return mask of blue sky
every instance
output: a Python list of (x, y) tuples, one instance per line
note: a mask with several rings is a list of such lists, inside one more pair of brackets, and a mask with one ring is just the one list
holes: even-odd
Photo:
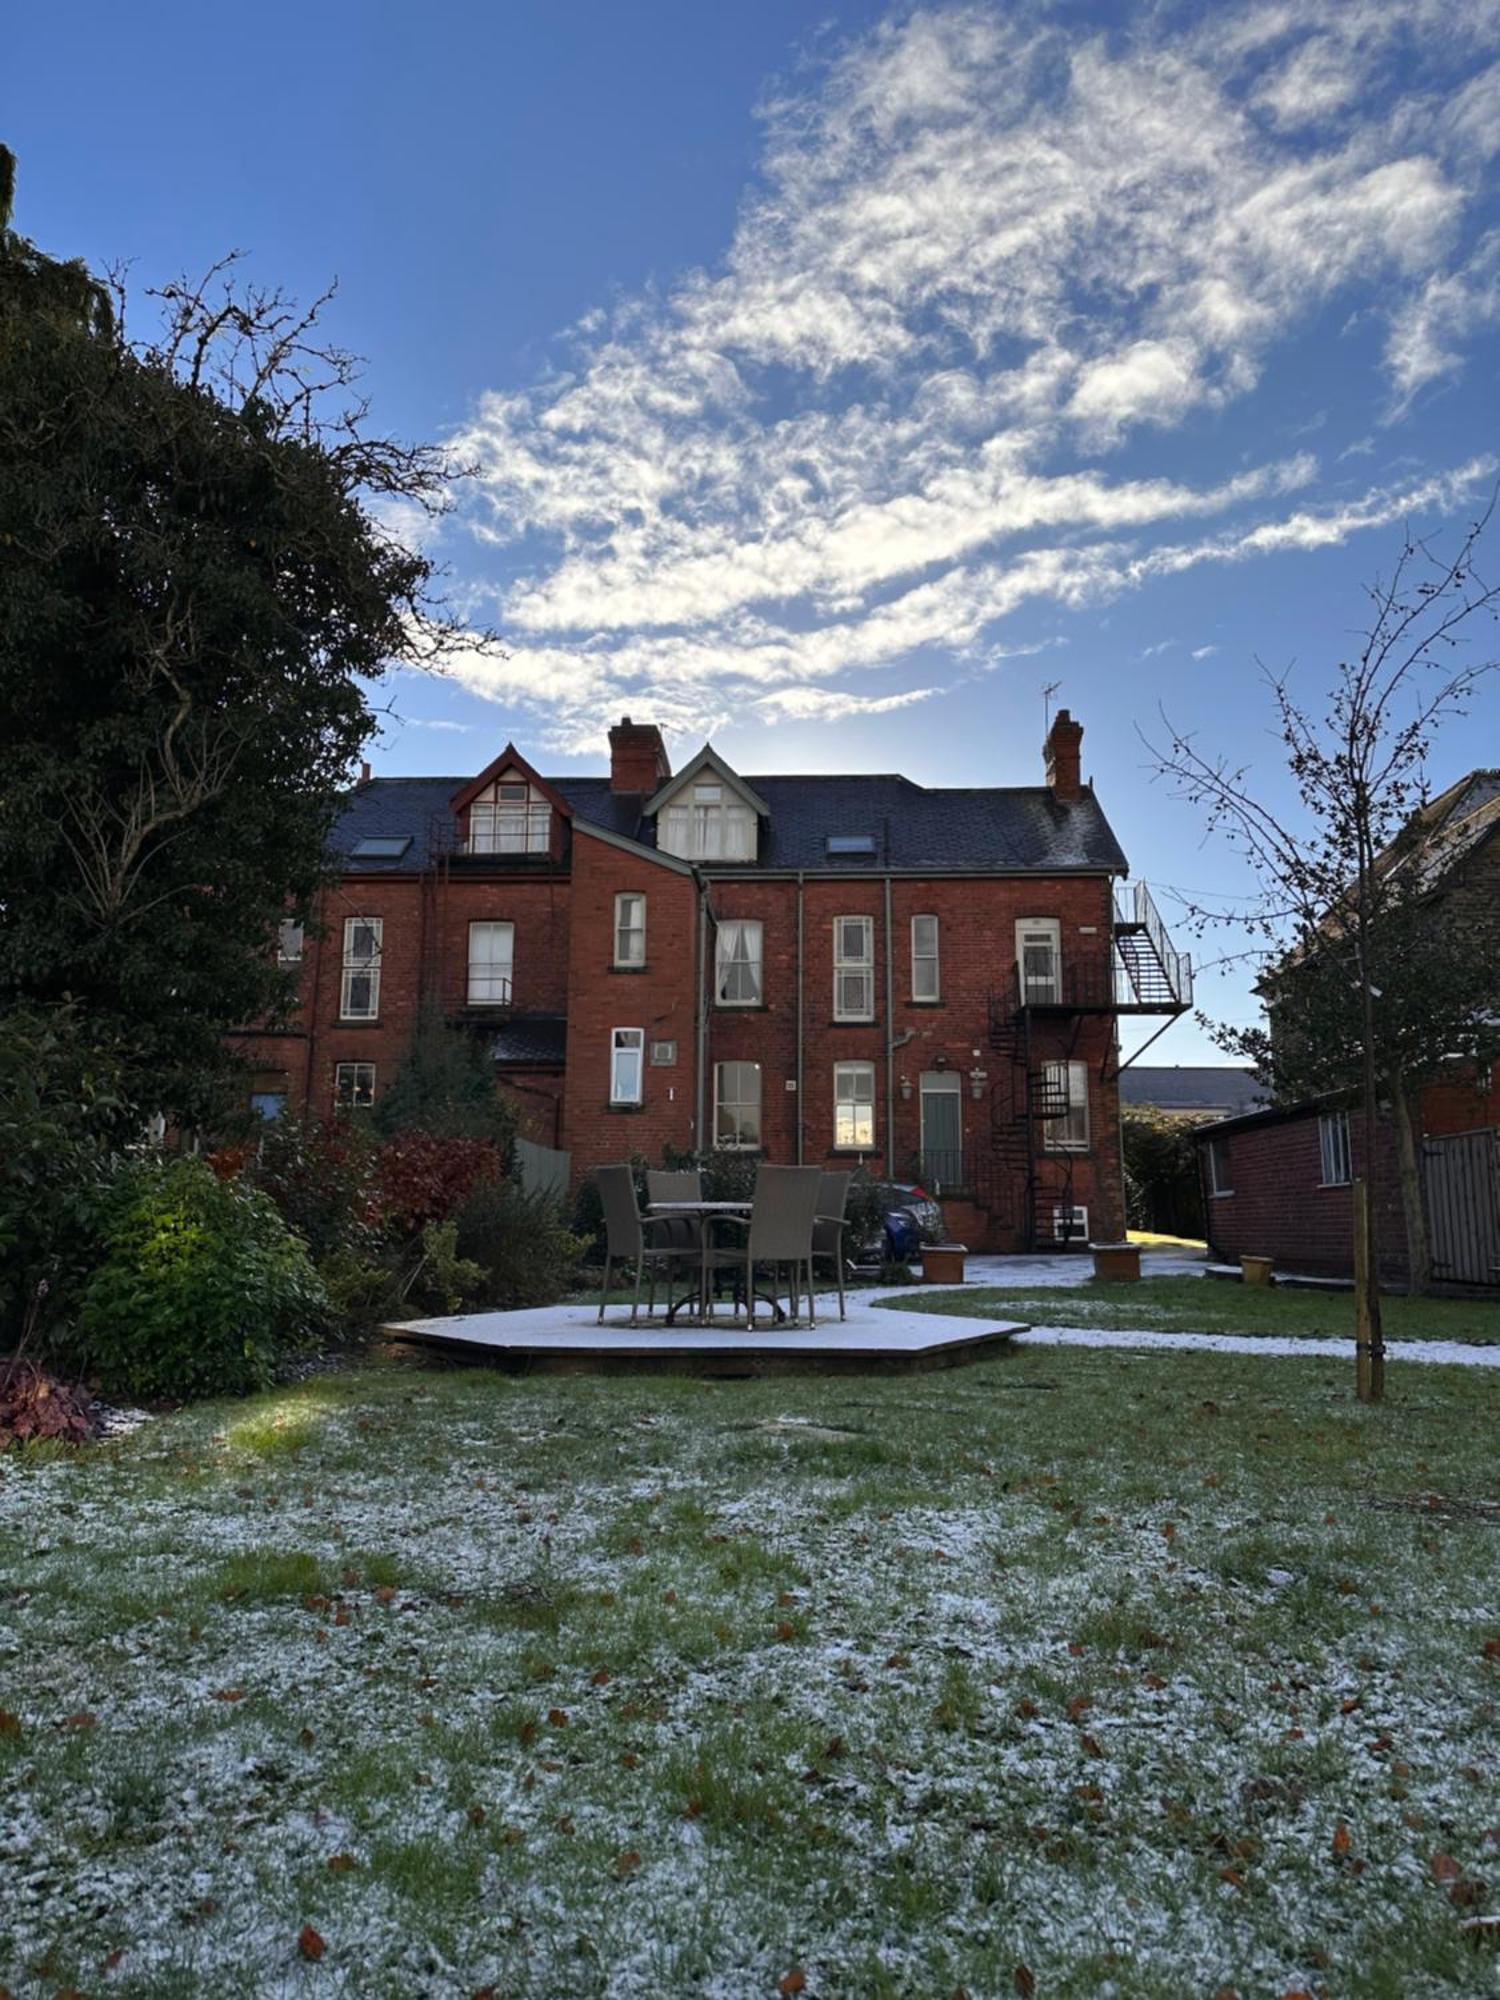
[[(1192, 811), (1152, 784), (1140, 738), (1159, 710), (1281, 780), (1257, 665), (1288, 667), (1314, 701), (1362, 621), (1364, 586), (1390, 563), (1405, 524), (1451, 538), (1494, 486), (1500, 343), (1500, 0), (1257, 0), (1220, 6), (667, 4), (263, 5), (253, 15), (159, 3), (141, 9), (63, 4), (17, 8), (8, 23), (0, 130), (22, 160), (17, 223), (48, 249), (130, 267), (138, 289), (242, 247), (255, 277), (308, 294), (338, 275), (333, 331), (368, 359), (368, 387), (384, 428), (457, 441), (480, 468), (436, 542), (463, 608), (505, 633), (505, 662), (460, 655), (448, 683), (401, 678), (375, 765), (393, 771), (476, 770), (509, 735), (553, 769), (597, 767), (604, 727), (620, 712), (661, 720), (680, 759), (706, 736), (746, 770), (899, 769), (926, 783), (1033, 782), (1047, 682), (1086, 724), (1085, 761), (1136, 869), (1170, 896), (1242, 889), (1232, 858), (1203, 843)], [(1500, 691), (1487, 688), (1465, 728), (1439, 744), (1435, 780), (1498, 756)], [(1250, 1019), (1242, 970), (1202, 981), (1210, 1012)], [(1188, 1022), (1158, 1044), (1163, 1059), (1195, 1060), (1208, 1046)]]

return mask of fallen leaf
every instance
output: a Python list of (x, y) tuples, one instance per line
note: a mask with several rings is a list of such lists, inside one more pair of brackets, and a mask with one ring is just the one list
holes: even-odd
[(326, 1864), (328, 1872), (336, 1874), (346, 1873), (354, 1869), (357, 1864), (353, 1856), (343, 1851), (330, 1856)]
[(786, 2000), (805, 1991), (807, 1984), (806, 1974), (798, 1967), (793, 1967), (779, 1980), (777, 1991)]
[(1486, 1639), (1482, 1648), (1482, 1656), (1488, 1660), (1500, 1660), (1500, 1633)]
[(1015, 1966), (1014, 1981), (1015, 1989), (1021, 2000), (1032, 2000), (1036, 1986), (1035, 1976), (1030, 1967), (1023, 1963)]
[(779, 1641), (789, 1641), (795, 1637), (795, 1627), (788, 1621), (778, 1621), (776, 1628), (776, 1635)]
[(97, 1717), (90, 1711), (79, 1711), (65, 1718), (63, 1726), (73, 1728), (91, 1728), (97, 1725)]
[(1103, 1758), (1105, 1753), (1101, 1746), (1093, 1736), (1087, 1732), (1083, 1732), (1080, 1737), (1080, 1743), (1085, 1753), (1092, 1757)]
[(469, 1807), (467, 1816), (471, 1824), (477, 1827), (485, 1823), (487, 1816), (486, 1808), (481, 1804), (475, 1803)]
[(1450, 1854), (1439, 1852), (1433, 1856), (1430, 1865), (1433, 1878), (1439, 1883), (1450, 1883), (1459, 1879), (1463, 1872), (1461, 1865)]
[(555, 1728), (562, 1728), (568, 1726), (568, 1713), (560, 1708), (550, 1708), (547, 1717), (549, 1725)]
[(600, 1668), (591, 1678), (591, 1685), (598, 1687), (604, 1687), (610, 1683), (611, 1675), (607, 1669)]
[(1351, 1845), (1351, 1837), (1347, 1824), (1340, 1820), (1336, 1825), (1332, 1841), (1332, 1851), (1335, 1858), (1342, 1859), (1349, 1853)]
[(1080, 1694), (1072, 1698), (1067, 1705), (1067, 1713), (1070, 1719), (1075, 1721), (1093, 1705), (1092, 1698), (1086, 1695)]
[(377, 1588), (374, 1594), (377, 1601), (383, 1604), (390, 1603), (394, 1598), (396, 1593), (394, 1586), (385, 1585)]
[(320, 1961), (324, 1956), (326, 1949), (325, 1941), (311, 1925), (307, 1924), (302, 1928), (298, 1938), (298, 1950), (303, 1957), (314, 1962)]
[(19, 1717), (0, 1707), (0, 1735), (16, 1735), (20, 1733), (22, 1725)]
[(304, 1726), (299, 1733), (299, 1741), (304, 1748), (312, 1748), (316, 1741), (315, 1733), (310, 1727)]
[(616, 1857), (615, 1868), (616, 1875), (623, 1876), (633, 1872), (640, 1867), (642, 1858), (638, 1850), (624, 1850)]
[(234, 1703), (244, 1699), (244, 1690), (237, 1688), (228, 1688), (215, 1691), (213, 1698), (218, 1701), (228, 1703)]
[(1233, 1868), (1227, 1866), (1219, 1871), (1219, 1880), (1238, 1890), (1243, 1890), (1246, 1885), (1244, 1876)]

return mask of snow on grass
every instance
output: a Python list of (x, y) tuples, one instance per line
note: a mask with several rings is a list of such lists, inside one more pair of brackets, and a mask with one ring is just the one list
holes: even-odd
[[(931, 1377), (724, 1384), (370, 1371), (163, 1421), (82, 1456), (0, 1460), (0, 1711), (0, 1983), (19, 1995), (280, 1993), (763, 1996), (795, 1965), (816, 1997), (1013, 1993), (1023, 1965), (1041, 1994), (1468, 1993), (1500, 1990), (1463, 1929), (1500, 1865), (1500, 1661), (1494, 1430), (1500, 1382), (1426, 1368), (1377, 1412), (1353, 1404), (1343, 1366), (1039, 1349)], [(315, 1961), (297, 1948), (307, 1924), (325, 1946)]]

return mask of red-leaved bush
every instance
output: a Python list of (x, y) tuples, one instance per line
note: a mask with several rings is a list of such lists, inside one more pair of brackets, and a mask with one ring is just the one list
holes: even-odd
[(77, 1444), (95, 1436), (100, 1428), (97, 1408), (84, 1391), (69, 1386), (33, 1362), (23, 1359), (0, 1360), (0, 1449), (33, 1440), (53, 1438)]
[(499, 1179), (503, 1167), (499, 1146), (483, 1138), (441, 1137), (405, 1130), (381, 1144), (374, 1165), (374, 1201), (383, 1226), (401, 1235), (417, 1235), (427, 1223), (444, 1221), (478, 1187)]

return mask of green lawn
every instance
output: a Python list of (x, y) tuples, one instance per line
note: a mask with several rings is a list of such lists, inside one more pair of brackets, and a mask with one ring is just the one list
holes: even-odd
[[(961, 1291), (918, 1292), (885, 1301), (896, 1307), (980, 1317), (993, 1308), (998, 1316), (1019, 1318), (1033, 1325), (1314, 1336), (1354, 1337), (1353, 1294), (1291, 1287), (1262, 1288), (1190, 1275), (1148, 1278), (1133, 1282), (1086, 1282), (1078, 1287), (968, 1287)], [(1393, 1293), (1383, 1299), (1383, 1323), (1386, 1337), (1488, 1343), (1500, 1340), (1500, 1301), (1418, 1298)]]
[(1440, 1367), (1398, 1372), (1386, 1407), (1357, 1406), (1343, 1365), (1230, 1356), (1028, 1349), (975, 1368), (910, 1378), (698, 1383), (377, 1369), (164, 1419), (91, 1454), (0, 1457), (0, 1985), (19, 1996), (379, 1995), (771, 1996), (797, 1971), (811, 2000), (1055, 1996), (1492, 1994), (1498, 1964), (1463, 1932), (1500, 1872), (1499, 1379)]

